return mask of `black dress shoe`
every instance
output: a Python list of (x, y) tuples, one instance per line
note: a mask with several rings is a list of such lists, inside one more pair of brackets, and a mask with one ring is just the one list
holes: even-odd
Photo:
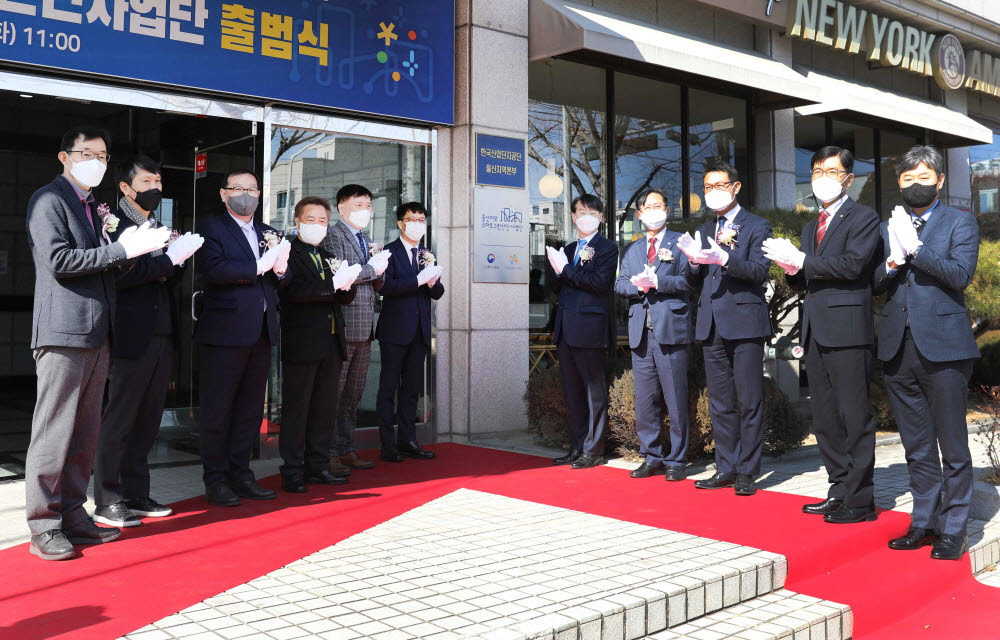
[(757, 490), (753, 476), (748, 474), (737, 474), (735, 482), (735, 495), (740, 496), (751, 496), (755, 494)]
[(380, 458), (384, 461), (398, 463), (403, 461), (403, 457), (395, 446), (382, 447)]
[(142, 520), (128, 509), (123, 501), (107, 506), (97, 507), (93, 515), (93, 521), (114, 527), (136, 527), (142, 525)]
[(665, 469), (665, 481), (676, 482), (684, 480), (686, 478), (684, 467), (676, 465), (667, 465)]
[(596, 467), (605, 463), (604, 457), (600, 456), (592, 456), (585, 454), (577, 458), (571, 465), (571, 469), (584, 469)]
[(120, 537), (122, 531), (118, 528), (112, 527), (103, 528), (96, 525), (92, 520), (88, 518), (74, 527), (64, 530), (64, 534), (69, 542), (74, 545), (92, 545), (101, 544), (114, 541)]
[(648, 478), (663, 472), (662, 467), (656, 467), (644, 462), (639, 467), (633, 470), (629, 474), (631, 478)]
[(72, 545), (61, 530), (57, 529), (53, 529), (38, 535), (31, 536), (30, 547), (30, 553), (44, 560), (48, 560), (55, 561), (69, 559), (75, 557), (76, 553)]
[(307, 473), (305, 480), (309, 483), (315, 484), (338, 485), (347, 484), (349, 479), (337, 476), (327, 469), (322, 469), (318, 471)]
[(148, 497), (143, 498), (129, 499), (125, 500), (125, 505), (133, 514), (143, 517), (165, 517), (171, 515), (173, 512), (172, 508), (164, 505)]
[(282, 476), (281, 482), (281, 486), (284, 491), (292, 493), (304, 493), (308, 490), (306, 484), (301, 475), (297, 474), (293, 475)]
[(840, 524), (850, 524), (877, 520), (877, 512), (874, 505), (862, 507), (852, 507), (842, 504), (835, 512), (824, 514), (824, 521), (829, 523)]
[(825, 515), (833, 512), (840, 508), (844, 500), (832, 498), (827, 498), (821, 502), (803, 505), (802, 510), (804, 513), (818, 515)]
[(580, 450), (573, 449), (564, 455), (553, 459), (553, 464), (558, 465), (567, 465), (572, 463), (584, 453)]
[(209, 485), (206, 489), (206, 497), (207, 501), (216, 506), (231, 507), (239, 506), (239, 501), (238, 497), (226, 483), (219, 482)]
[(916, 527), (911, 526), (905, 535), (897, 538), (891, 539), (888, 543), (888, 548), (896, 550), (915, 550), (934, 543), (938, 537), (935, 530)]
[(436, 457), (436, 453), (420, 448), (416, 442), (409, 442), (402, 444), (397, 444), (397, 449), (400, 455), (416, 459), (432, 459)]
[(934, 542), (930, 557), (933, 559), (946, 560), (960, 560), (968, 550), (968, 538), (947, 534), (941, 534), (935, 542)]
[(243, 482), (232, 485), (233, 492), (239, 497), (257, 500), (267, 500), (274, 499), (278, 496), (275, 491), (263, 488), (254, 480)]
[(735, 484), (736, 474), (732, 473), (715, 473), (711, 478), (694, 481), (694, 487), (701, 489), (716, 489), (730, 487)]

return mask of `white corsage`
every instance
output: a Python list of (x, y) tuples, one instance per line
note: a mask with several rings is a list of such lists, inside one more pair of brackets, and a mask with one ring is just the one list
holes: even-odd
[(669, 248), (662, 247), (657, 251), (657, 256), (660, 262), (671, 262), (673, 259), (673, 255)]
[(262, 233), (264, 240), (260, 242), (260, 246), (265, 250), (271, 249), (279, 244), (282, 238), (282, 234), (279, 232), (271, 230), (266, 230)]
[(383, 244), (378, 242), (372, 242), (369, 246), (369, 256), (372, 257), (380, 253), (384, 250)]
[(594, 258), (595, 252), (593, 248), (588, 246), (585, 246), (579, 249), (578, 254), (579, 260), (581, 264), (585, 263)]
[(428, 267), (434, 265), (436, 262), (436, 257), (431, 251), (427, 249), (422, 249), (418, 255), (418, 260), (420, 265), (424, 267)]
[(341, 265), (341, 260), (334, 258), (327, 258), (325, 260), (330, 271), (335, 273), (339, 269)]
[(114, 233), (117, 229), (120, 221), (118, 217), (112, 214), (109, 206), (105, 203), (102, 203), (97, 206), (97, 212), (102, 221), (102, 236), (110, 243), (109, 233)]
[(740, 227), (740, 225), (734, 225), (730, 226), (727, 226), (720, 230), (719, 234), (718, 243), (727, 246), (731, 248), (735, 247)]

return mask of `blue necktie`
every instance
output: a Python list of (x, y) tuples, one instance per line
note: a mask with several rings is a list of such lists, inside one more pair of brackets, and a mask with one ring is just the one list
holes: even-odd
[(367, 250), (365, 241), (363, 233), (360, 231), (356, 234), (363, 257), (367, 255)]
[(578, 242), (578, 246), (575, 254), (574, 261), (574, 267), (579, 263), (580, 256), (580, 252), (583, 248), (583, 247), (587, 245), (587, 241), (584, 239), (580, 239)]

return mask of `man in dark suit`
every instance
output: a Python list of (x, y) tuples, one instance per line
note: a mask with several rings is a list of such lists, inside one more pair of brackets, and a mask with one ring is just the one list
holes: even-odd
[(290, 244), (287, 240), (277, 241), (277, 232), (267, 225), (253, 221), (260, 195), (257, 178), (246, 170), (233, 170), (225, 177), (219, 193), (227, 212), (199, 223), (198, 232), (205, 239), (197, 264), (204, 283), (204, 306), (196, 324), (194, 339), (200, 346), (201, 455), (207, 501), (219, 506), (238, 506), (240, 497), (252, 499), (274, 499), (277, 493), (259, 486), (249, 465), (254, 439), (262, 424), (265, 392), (273, 345), (277, 343), (279, 333), (277, 288), (286, 282)]
[[(681, 234), (667, 229), (666, 222), (669, 212), (666, 193), (658, 189), (651, 189), (640, 196), (637, 216), (646, 229), (646, 234), (625, 248), (615, 286), (616, 293), (629, 301), (628, 328), (634, 377), (636, 428), (644, 458), (643, 464), (629, 474), (634, 478), (648, 478), (663, 470), (667, 481), (683, 480), (689, 437), (688, 385), (689, 351), (693, 336), (690, 308), (690, 295), (693, 290), (689, 265), (676, 243)], [(670, 415), (670, 453), (664, 453), (661, 435), (660, 401), (665, 401)]]
[[(185, 261), (201, 246), (201, 237), (189, 233), (175, 239), (165, 251), (155, 250), (137, 259), (130, 270), (117, 280), (116, 339), (111, 349), (109, 400), (104, 412), (94, 470), (95, 522), (118, 527), (140, 526), (142, 517), (163, 517), (172, 514), (172, 509), (150, 498), (150, 480), (147, 458), (159, 430), (172, 369), (177, 325), (173, 288), (183, 274)], [(137, 156), (120, 165), (118, 183), (122, 195), (115, 213), (120, 223), (111, 238), (118, 238), (126, 229), (137, 227), (147, 222), (154, 228), (160, 226), (151, 214), (160, 204), (162, 183), (158, 164), (146, 156)]]
[(735, 197), (742, 189), (737, 170), (726, 162), (716, 161), (707, 165), (703, 180), (706, 206), (717, 215), (697, 229), (698, 241), (688, 236), (681, 240), (682, 249), (687, 249), (694, 273), (701, 283), (695, 338), (702, 341), (715, 447), (716, 472), (712, 478), (694, 482), (698, 489), (715, 489), (734, 486), (735, 495), (748, 496), (756, 492), (755, 478), (760, 472), (764, 428), (763, 367), (764, 343), (773, 333), (765, 297), (765, 288), (770, 261), (763, 256), (762, 243), (771, 236), (771, 227), (768, 221), (740, 207)]
[(120, 537), (120, 529), (97, 527), (84, 509), (100, 429), (101, 407), (108, 369), (109, 347), (114, 337), (116, 276), (131, 265), (129, 260), (163, 247), (170, 232), (143, 226), (124, 233), (113, 243), (107, 233), (114, 230), (117, 220), (104, 205), (97, 205), (91, 190), (101, 183), (107, 167), (109, 135), (101, 129), (77, 126), (64, 134), (58, 156), (64, 172), (33, 194), (27, 206), (27, 233), (36, 272), (31, 345), (36, 363), (37, 399), (32, 421), (32, 433), (25, 463), (26, 514), (31, 537), (29, 552), (46, 560), (64, 560), (76, 555), (73, 546), (106, 543)]
[(570, 464), (573, 469), (592, 468), (604, 463), (604, 436), (607, 423), (608, 395), (605, 367), (609, 350), (615, 346), (614, 321), (611, 308), (611, 295), (614, 290), (619, 251), (617, 244), (598, 233), (603, 217), (603, 204), (595, 195), (585, 194), (574, 199), (571, 204), (572, 214), (579, 238), (560, 249), (547, 246), (547, 255), (552, 270), (547, 281), (558, 297), (553, 339), (556, 344), (563, 389), (567, 402), (572, 449), (565, 455), (553, 460), (553, 464)]
[(849, 150), (825, 146), (812, 156), (812, 189), (821, 208), (820, 217), (805, 224), (801, 239), (801, 250), (786, 239), (770, 239), (764, 243), (765, 256), (777, 262), (786, 272), (789, 285), (806, 293), (802, 307), (802, 336), (810, 390), (814, 429), (831, 485), (826, 501), (804, 505), (803, 512), (823, 515), (826, 522), (842, 524), (876, 520), (873, 487), (875, 432), (869, 402), (874, 335), (872, 311), (872, 279), (879, 246), (879, 216), (875, 211), (854, 201), (846, 194), (853, 180), (854, 157)]
[[(381, 459), (391, 462), (400, 462), (404, 456), (419, 459), (435, 458), (435, 454), (420, 447), (416, 440), (415, 414), (423, 381), (424, 360), (431, 346), (431, 300), (439, 300), (445, 292), (440, 279), (443, 269), (421, 242), (426, 232), (426, 208), (419, 202), (402, 203), (396, 210), (397, 224), (401, 232), (400, 238), (386, 246), (391, 253), (382, 288), (383, 304), (376, 331), (376, 338), (379, 342), (381, 358), (380, 380), (376, 403), (382, 450)], [(398, 409), (394, 412), (394, 400), (398, 390)], [(398, 431), (393, 432), (394, 413)]]
[(318, 246), (328, 232), (330, 205), (326, 199), (306, 196), (295, 205), (295, 217), (298, 233), (292, 244), (289, 260), (291, 275), (285, 277), (290, 281), (281, 291), (282, 379), (282, 421), (278, 448), (284, 462), (280, 469), (283, 490), (296, 493), (306, 492), (306, 482), (332, 485), (347, 483), (347, 478), (335, 476), (330, 469), (330, 444), (334, 434), (338, 399), (335, 392), (346, 352), (343, 305), (350, 303), (354, 296), (352, 285), (361, 270), (361, 264), (353, 265)]
[(973, 469), (966, 422), (968, 383), (978, 351), (965, 303), (963, 290), (969, 286), (977, 266), (979, 247), (978, 224), (973, 214), (941, 205), (938, 198), (945, 179), (943, 156), (932, 147), (916, 146), (903, 155), (895, 168), (905, 208), (898, 206), (881, 230), (885, 259), (877, 266), (874, 278), (876, 294), (888, 293), (879, 324), (878, 357), (883, 361), (886, 386), (905, 451), (913, 503), (910, 527), (906, 534), (889, 542), (890, 549), (913, 550), (933, 543), (931, 558), (959, 560), (968, 549), (967, 526), (973, 489)]

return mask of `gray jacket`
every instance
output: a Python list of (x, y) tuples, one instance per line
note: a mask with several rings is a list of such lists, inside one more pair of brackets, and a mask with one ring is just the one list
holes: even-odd
[[(345, 320), (346, 338), (347, 342), (364, 342), (374, 337), (376, 292), (381, 289), (383, 281), (367, 263), (371, 256), (363, 255), (354, 230), (338, 219), (329, 229), (327, 234), (320, 246), (327, 251), (354, 264), (361, 263), (362, 270), (355, 283), (356, 295), (351, 303), (342, 307)], [(366, 234), (365, 239), (369, 246), (373, 243)]]
[(119, 267), (126, 267), (131, 264), (120, 244), (107, 242), (89, 221), (86, 208), (71, 183), (61, 175), (52, 182), (36, 191), (29, 201), (27, 216), (28, 241), (32, 252), (36, 275), (31, 348), (54, 346), (88, 348), (100, 348), (112, 337), (115, 305), (115, 282)]

